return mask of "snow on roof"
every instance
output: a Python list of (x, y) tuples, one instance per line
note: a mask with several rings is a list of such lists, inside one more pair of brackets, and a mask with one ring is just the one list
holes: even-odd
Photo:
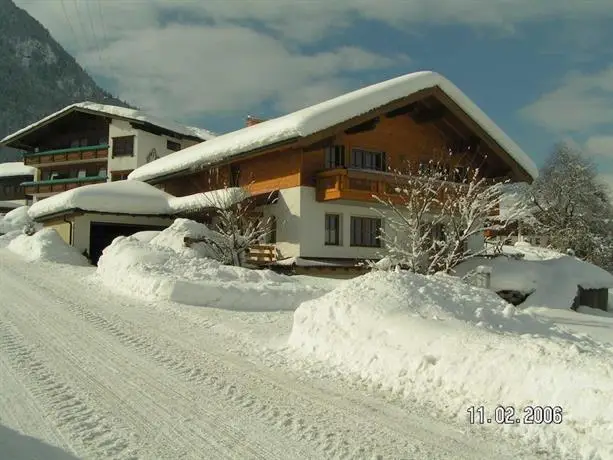
[(113, 182), (89, 185), (81, 187), (57, 194), (35, 203), (30, 208), (28, 212), (31, 218), (36, 219), (74, 209), (86, 211), (120, 214), (151, 215), (172, 215), (172, 210), (168, 201), (174, 197), (148, 184), (137, 181), (118, 181)]
[(0, 163), (0, 178), (8, 177), (27, 176), (29, 175), (34, 176), (36, 171), (36, 168), (30, 166), (26, 166), (23, 162), (9, 162), (5, 163)]
[(118, 181), (84, 186), (57, 194), (35, 203), (30, 208), (28, 212), (31, 218), (37, 219), (75, 209), (94, 212), (118, 214), (171, 216), (190, 211), (195, 211), (216, 208), (226, 208), (245, 199), (249, 194), (241, 188), (232, 188), (224, 189), (182, 197), (175, 197), (147, 183), (138, 181)]
[(70, 105), (52, 114), (9, 135), (0, 141), (0, 144), (6, 144), (16, 139), (26, 133), (68, 113), (74, 110), (88, 112), (108, 116), (115, 118), (121, 118), (151, 124), (164, 129), (186, 136), (197, 137), (203, 141), (207, 141), (215, 137), (214, 133), (204, 129), (190, 126), (186, 126), (173, 121), (163, 120), (138, 110), (86, 101)]
[(424, 71), (408, 74), (352, 92), (278, 118), (270, 120), (223, 135), (204, 143), (176, 152), (138, 168), (129, 175), (129, 179), (146, 180), (188, 170), (197, 166), (209, 165), (248, 151), (312, 134), (428, 88), (438, 87), (443, 91), (471, 117), (534, 178), (538, 176), (538, 171), (534, 163), (527, 154), (498, 127), (494, 122), (451, 82), (437, 73)]
[(248, 198), (250, 194), (247, 190), (237, 187), (230, 187), (196, 194), (183, 197), (171, 198), (170, 205), (175, 213), (193, 212), (195, 211), (213, 208), (220, 209), (226, 209)]

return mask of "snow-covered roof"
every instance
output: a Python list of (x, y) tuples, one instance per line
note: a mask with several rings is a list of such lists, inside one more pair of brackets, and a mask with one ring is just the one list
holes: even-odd
[(30, 208), (28, 212), (31, 218), (37, 219), (71, 210), (77, 210), (121, 214), (146, 215), (171, 215), (172, 213), (169, 203), (173, 196), (146, 183), (135, 181), (119, 181), (88, 185), (57, 194), (35, 203)]
[(148, 180), (223, 161), (233, 156), (278, 143), (310, 135), (425, 89), (438, 87), (473, 119), (520, 165), (534, 178), (538, 176), (538, 171), (534, 163), (527, 154), (498, 127), (492, 120), (451, 82), (437, 73), (425, 71), (402, 76), (358, 90), (300, 110), (287, 115), (219, 136), (205, 143), (199, 144), (169, 155), (138, 168), (129, 175), (129, 179)]
[(32, 219), (38, 219), (74, 210), (118, 214), (173, 216), (188, 211), (194, 211), (215, 208), (222, 208), (246, 199), (247, 194), (239, 189), (232, 188), (197, 194), (184, 197), (175, 197), (149, 184), (138, 181), (117, 181), (105, 183), (88, 185), (57, 194), (35, 203), (29, 209), (28, 213)]
[(9, 162), (5, 163), (0, 163), (0, 178), (10, 177), (29, 176), (29, 175), (34, 176), (36, 172), (36, 168), (30, 166), (26, 166), (23, 162)]
[(29, 132), (69, 113), (73, 111), (79, 111), (97, 114), (115, 118), (125, 119), (138, 122), (147, 123), (172, 132), (185, 136), (195, 137), (203, 141), (207, 141), (215, 137), (215, 134), (207, 130), (201, 128), (183, 125), (173, 121), (165, 120), (149, 115), (139, 110), (85, 101), (70, 105), (44, 118), (13, 133), (0, 140), (0, 144), (7, 144)]

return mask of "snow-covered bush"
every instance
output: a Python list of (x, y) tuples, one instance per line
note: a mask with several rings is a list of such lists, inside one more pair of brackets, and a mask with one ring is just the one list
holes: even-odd
[(385, 220), (389, 230), (382, 230), (380, 237), (384, 244), (386, 260), (393, 265), (400, 265), (415, 273), (432, 274), (440, 271), (449, 272), (459, 263), (469, 258), (484, 254), (486, 246), (477, 247), (471, 243), (474, 238), (481, 237), (489, 230), (502, 230), (523, 213), (524, 203), (519, 202), (507, 209), (503, 217), (498, 214), (503, 197), (506, 183), (491, 184), (487, 179), (481, 176), (479, 168), (458, 164), (454, 166), (432, 160), (429, 164), (416, 168), (409, 165), (404, 171), (394, 171), (395, 193), (374, 197), (385, 206), (379, 211)]
[(0, 234), (16, 231), (24, 231), (24, 228), (29, 227), (35, 230), (42, 228), (42, 225), (34, 222), (28, 214), (29, 206), (23, 206), (12, 210), (0, 218)]
[(89, 264), (88, 260), (75, 248), (67, 244), (60, 236), (55, 229), (49, 228), (45, 228), (31, 235), (21, 233), (11, 240), (8, 245), (8, 249), (24, 258), (28, 261), (43, 261), (64, 264), (85, 266)]

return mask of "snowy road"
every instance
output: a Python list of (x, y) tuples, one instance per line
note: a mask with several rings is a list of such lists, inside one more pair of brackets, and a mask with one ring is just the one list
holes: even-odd
[(316, 372), (306, 373), (286, 363), (282, 350), (262, 355), (263, 341), (273, 342), (289, 332), (290, 313), (244, 313), (166, 304), (148, 304), (109, 293), (90, 277), (94, 269), (46, 264), (27, 264), (6, 250), (0, 249), (0, 458), (32, 458), (35, 452), (40, 458), (199, 459), (306, 459), (333, 458), (452, 459), (531, 458), (528, 452), (477, 429), (434, 419), (426, 411), (338, 381), (321, 379)]

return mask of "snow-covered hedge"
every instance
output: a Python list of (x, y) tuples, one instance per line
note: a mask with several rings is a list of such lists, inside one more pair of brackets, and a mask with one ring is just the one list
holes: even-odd
[(88, 260), (76, 249), (66, 243), (54, 229), (50, 228), (44, 228), (30, 236), (23, 234), (16, 235), (8, 244), (8, 249), (24, 258), (28, 261), (42, 261), (73, 265), (79, 265), (84, 266), (89, 265)]
[(97, 273), (109, 287), (120, 290), (126, 294), (152, 300), (168, 300), (186, 304), (241, 310), (293, 310), (302, 302), (322, 295), (329, 290), (321, 287), (310, 286), (291, 277), (276, 274), (267, 270), (252, 270), (239, 267), (227, 266), (207, 257), (208, 249), (204, 244), (196, 244), (189, 248), (184, 247), (183, 240), (186, 235), (195, 238), (205, 235), (216, 237), (206, 226), (184, 219), (178, 219), (175, 224), (154, 237), (149, 243), (130, 237), (119, 237), (105, 250), (98, 262)]
[(432, 403), (445, 412), (466, 421), (468, 407), (484, 405), (490, 417), (498, 404), (517, 407), (519, 418), (527, 405), (562, 406), (564, 422), (560, 425), (533, 425), (499, 426), (521, 435), (525, 440), (545, 448), (555, 445), (572, 458), (590, 458), (592, 452), (611, 459), (613, 454), (613, 441), (610, 436), (613, 429), (613, 353), (586, 339), (576, 337), (550, 323), (515, 309), (490, 291), (466, 285), (456, 278), (444, 275), (428, 277), (415, 274), (377, 271), (342, 284), (338, 288), (322, 297), (304, 303), (296, 310), (289, 345), (300, 356), (320, 360), (409, 397)]

